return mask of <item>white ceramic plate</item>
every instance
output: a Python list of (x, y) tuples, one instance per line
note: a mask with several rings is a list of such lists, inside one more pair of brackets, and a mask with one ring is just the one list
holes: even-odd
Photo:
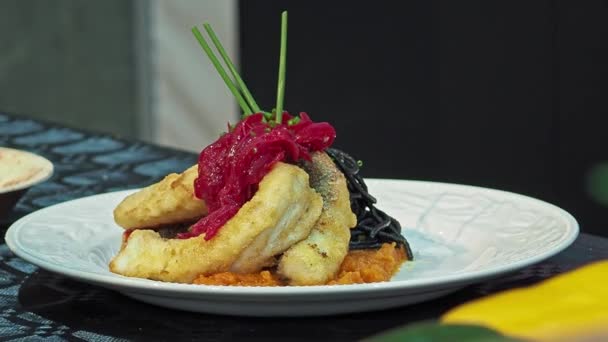
[(367, 181), (371, 191), (379, 200), (379, 207), (399, 219), (414, 251), (415, 260), (405, 264), (397, 275), (389, 282), (371, 284), (299, 287), (234, 287), (179, 284), (124, 277), (108, 271), (108, 263), (120, 247), (122, 230), (113, 222), (112, 210), (130, 191), (103, 194), (67, 202), (37, 211), (19, 220), (10, 227), (6, 235), (6, 243), (18, 256), (45, 269), (83, 281), (119, 291), (128, 296), (146, 302), (166, 307), (199, 312), (259, 316), (280, 315), (284, 316), (317, 315), (365, 311), (406, 305), (434, 298), (457, 290), (469, 284), (510, 272), (550, 257), (570, 245), (578, 235), (578, 224), (572, 216), (558, 207), (526, 196), (495, 190), (461, 185), (397, 180), (372, 180)]

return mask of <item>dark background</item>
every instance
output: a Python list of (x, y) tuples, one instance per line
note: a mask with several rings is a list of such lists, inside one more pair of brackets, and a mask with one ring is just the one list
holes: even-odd
[[(270, 110), (275, 103), (280, 11), (287, 8), (290, 14), (286, 104), (288, 111), (306, 111), (316, 120), (329, 120), (339, 130), (336, 144), (364, 161), (364, 174), (369, 177), (387, 177), (455, 182), (497, 188), (527, 194), (556, 204), (573, 213), (585, 231), (608, 236), (608, 160), (605, 133), (608, 108), (608, 1), (366, 1), (302, 1), (240, 0), (241, 63), (244, 76), (258, 101)], [(82, 125), (86, 128), (131, 137), (137, 137), (137, 99), (135, 1), (109, 0), (102, 2), (58, 0), (51, 5), (41, 0), (4, 0), (0, 13), (0, 111)]]
[(592, 195), (595, 184), (589, 183), (588, 174), (607, 160), (606, 128), (608, 104), (608, 1), (405, 1), (241, 1), (240, 5), (241, 63), (244, 77), (258, 102), (267, 108), (274, 107), (278, 58), (280, 11), (287, 8), (289, 15), (286, 109), (293, 112), (306, 111), (316, 120), (331, 120), (338, 132), (337, 145), (364, 161), (364, 174), (369, 177), (388, 177), (453, 182), (497, 188), (526, 194), (557, 204), (575, 215), (584, 231), (608, 236), (608, 208)]

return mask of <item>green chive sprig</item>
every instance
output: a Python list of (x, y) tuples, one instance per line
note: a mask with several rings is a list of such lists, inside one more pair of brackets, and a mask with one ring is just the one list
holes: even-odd
[[(285, 86), (286, 63), (287, 41), (287, 11), (283, 11), (281, 17), (281, 32), (278, 79), (276, 106), (273, 110), (274, 114), (261, 110), (232, 62), (210, 24), (204, 22), (203, 26), (229, 71), (232, 77), (226, 71), (201, 32), (196, 26), (192, 28), (192, 32), (224, 82), (227, 86), (237, 101), (245, 116), (255, 113), (263, 113), (265, 120), (272, 120), (273, 115), (275, 120), (274, 124), (281, 124), (282, 120)], [(298, 122), (294, 119), (290, 120), (290, 124), (294, 124)]]
[(202, 48), (207, 55), (225, 83), (229, 89), (235, 97), (238, 103), (242, 109), (245, 115), (249, 115), (253, 113), (252, 109), (240, 92), (236, 85), (233, 82), (222, 66), (220, 62), (211, 49), (209, 45), (202, 34), (197, 27), (193, 27), (192, 31)]
[(279, 62), (278, 83), (277, 88), (276, 111), (276, 123), (278, 124), (282, 123), (283, 106), (285, 89), (286, 62), (287, 44), (287, 22), (288, 20), (287, 11), (283, 11), (281, 17), (281, 30), (280, 49)]
[(237, 84), (254, 113), (262, 112), (248, 89), (245, 83), (237, 71), (236, 68), (223, 47), (217, 36), (213, 30), (210, 24), (206, 23), (205, 22), (204, 27), (211, 39), (220, 55), (223, 59), (225, 63), (232, 75)]

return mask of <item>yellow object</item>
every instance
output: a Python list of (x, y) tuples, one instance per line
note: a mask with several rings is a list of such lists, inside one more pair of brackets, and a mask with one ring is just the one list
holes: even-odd
[(444, 314), (441, 319), (441, 323), (460, 324), (476, 324), (497, 330), (505, 335), (543, 341), (569, 340), (575, 336), (594, 334), (608, 331), (608, 260), (593, 263), (544, 281), (534, 286), (506, 291), (461, 305)]

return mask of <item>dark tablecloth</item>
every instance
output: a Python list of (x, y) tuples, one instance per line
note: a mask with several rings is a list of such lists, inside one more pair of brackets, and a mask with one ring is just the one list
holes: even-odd
[[(596, 260), (608, 258), (608, 239), (582, 234), (571, 247), (551, 259), (496, 279), (471, 286), (445, 297), (415, 305), (375, 312), (324, 317), (296, 318), (257, 318), (210, 315), (176, 311), (157, 307), (135, 301), (115, 292), (69, 279), (37, 268), (13, 255), (5, 244), (0, 244), (0, 340), (36, 340), (53, 341), (74, 340), (97, 341), (142, 340), (303, 340), (357, 340), (390, 328), (418, 321), (434, 319), (446, 310), (465, 301), (498, 291), (530, 284)], [(74, 198), (115, 190), (145, 186), (172, 172), (178, 172), (195, 163), (195, 154), (122, 139), (105, 134), (87, 132), (33, 120), (23, 117), (0, 114), (0, 145), (32, 151), (49, 159), (55, 164), (55, 174), (50, 180), (29, 190), (11, 214), (1, 222), (2, 236), (12, 221), (39, 208)]]

